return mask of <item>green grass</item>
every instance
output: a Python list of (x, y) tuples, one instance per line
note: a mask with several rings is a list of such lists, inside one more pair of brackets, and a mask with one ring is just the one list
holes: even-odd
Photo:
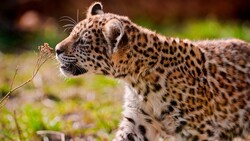
[[(78, 137), (82, 139), (91, 138), (100, 141), (111, 140), (114, 136), (116, 130), (121, 119), (123, 88), (122, 84), (115, 80), (100, 75), (92, 76), (88, 75), (78, 78), (73, 78), (67, 79), (61, 76), (58, 67), (57, 62), (54, 60), (46, 63), (37, 76), (31, 83), (14, 92), (4, 107), (0, 108), (0, 141), (5, 141), (18, 140), (19, 138), (14, 118), (14, 111), (16, 111), (17, 122), (21, 131), (21, 136), (23, 141), (42, 139), (35, 133), (40, 130), (48, 130), (59, 131), (72, 138)], [(195, 40), (205, 39), (226, 38), (239, 38), (250, 42), (250, 27), (244, 24), (232, 23), (222, 23), (215, 20), (195, 21), (191, 21), (186, 23), (178, 24), (155, 25), (149, 21), (141, 20), (135, 21), (145, 27), (149, 28), (167, 36), (173, 36), (183, 38), (187, 38)], [(20, 54), (6, 54), (0, 55), (0, 75), (0, 97), (4, 96), (9, 91), (11, 82), (16, 66), (20, 66), (18, 72), (14, 85), (15, 86), (25, 81), (31, 76), (37, 57), (33, 51)], [(43, 35), (39, 34), (30, 42), (30, 46), (36, 46), (48, 41), (53, 47), (61, 36), (56, 36), (60, 33), (48, 30)]]
[[(50, 130), (63, 132), (68, 136), (72, 138), (80, 137), (83, 138), (91, 137), (97, 140), (110, 140), (118, 125), (118, 122), (121, 117), (121, 112), (122, 108), (121, 99), (122, 95), (121, 84), (114, 80), (103, 76), (93, 76), (87, 75), (80, 78), (65, 78), (61, 76), (57, 66), (57, 62), (54, 60), (46, 63), (37, 76), (31, 83), (13, 93), (11, 97), (8, 101), (5, 106), (0, 109), (1, 116), (0, 119), (0, 140), (18, 140), (17, 128), (14, 119), (14, 111), (16, 111), (16, 116), (23, 140), (39, 140), (39, 136), (35, 133), (40, 130)], [(27, 80), (31, 75), (37, 57), (33, 52), (21, 54), (22, 55), (7, 54), (1, 57), (4, 63), (0, 63), (0, 68), (6, 68), (0, 70), (0, 74), (4, 74), (0, 78), (0, 95), (4, 96), (10, 88), (11, 80), (14, 74), (15, 66), (19, 63), (19, 69), (15, 81), (14, 86), (16, 86)]]
[(164, 34), (164, 35), (168, 36), (172, 36), (182, 38), (186, 38), (196, 40), (208, 39), (227, 38), (237, 38), (242, 39), (248, 41), (250, 41), (250, 25), (246, 23), (228, 22), (220, 22), (214, 19), (208, 19), (204, 20), (192, 20), (181, 23), (172, 23), (160, 24), (158, 25), (151, 22), (147, 20), (135, 20), (138, 24), (156, 31), (158, 33)]

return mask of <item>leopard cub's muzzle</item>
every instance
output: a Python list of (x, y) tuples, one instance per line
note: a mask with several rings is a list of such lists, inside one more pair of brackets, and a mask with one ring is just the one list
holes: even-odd
[(60, 71), (66, 76), (74, 76), (86, 73), (87, 71), (87, 70), (83, 68), (78, 65), (77, 64), (78, 60), (77, 59), (72, 53), (70, 50), (71, 45), (74, 43), (70, 42), (69, 37), (64, 40), (56, 45), (55, 49), (56, 55), (57, 60), (60, 62)]

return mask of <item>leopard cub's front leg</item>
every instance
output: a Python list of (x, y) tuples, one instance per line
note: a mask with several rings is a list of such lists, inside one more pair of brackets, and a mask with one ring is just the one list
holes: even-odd
[(152, 120), (148, 117), (146, 117), (140, 112), (136, 110), (132, 111), (132, 110), (128, 112), (124, 112), (124, 117), (121, 123), (118, 131), (114, 140), (112, 141), (154, 141), (158, 138), (158, 134), (156, 130), (153, 126), (152, 124)]

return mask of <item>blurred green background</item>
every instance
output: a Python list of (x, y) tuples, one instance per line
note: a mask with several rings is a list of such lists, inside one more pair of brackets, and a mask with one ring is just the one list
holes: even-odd
[[(95, 140), (111, 140), (113, 137), (121, 118), (123, 89), (123, 83), (103, 76), (94, 76), (86, 75), (80, 78), (65, 78), (61, 76), (58, 68), (58, 64), (56, 60), (51, 60), (43, 66), (41, 70), (32, 82), (14, 92), (4, 106), (0, 108), (0, 141), (32, 140), (39, 140), (48, 138), (51, 140), (61, 140), (59, 136), (53, 133), (40, 135), (36, 131), (57, 131), (65, 135), (66, 140), (84, 140), (88, 141)], [(64, 32), (63, 26), (69, 22), (60, 22), (60, 18), (64, 16), (69, 16), (76, 20), (85, 18), (86, 9), (94, 1), (86, 0), (66, 0), (62, 1), (42, 0), (2, 0), (0, 8), (0, 98), (3, 98), (9, 90), (16, 67), (18, 66), (18, 72), (14, 83), (14, 87), (29, 79), (36, 63), (37, 55), (37, 46), (41, 45), (46, 42), (52, 47), (68, 35), (70, 31)], [(238, 38), (250, 42), (250, 5), (248, 0), (155, 0), (103, 0), (104, 11), (128, 16), (131, 20), (140, 25), (165, 35), (195, 40), (225, 38)]]

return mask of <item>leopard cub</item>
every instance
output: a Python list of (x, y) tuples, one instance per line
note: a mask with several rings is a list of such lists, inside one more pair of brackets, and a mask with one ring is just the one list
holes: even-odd
[(114, 141), (157, 141), (160, 137), (165, 139), (173, 138), (178, 141), (184, 141), (188, 140), (195, 141), (219, 141), (232, 140), (238, 137), (249, 141), (250, 131), (250, 44), (237, 39), (194, 41), (185, 40), (163, 36), (133, 23), (129, 18), (111, 13), (104, 13), (102, 3), (96, 2), (89, 7), (86, 18), (78, 23), (73, 29), (70, 35), (56, 46), (56, 56), (61, 65), (60, 69), (63, 74), (67, 76), (76, 76), (88, 73), (101, 74), (122, 80), (126, 83), (125, 92), (125, 100), (122, 120)]

